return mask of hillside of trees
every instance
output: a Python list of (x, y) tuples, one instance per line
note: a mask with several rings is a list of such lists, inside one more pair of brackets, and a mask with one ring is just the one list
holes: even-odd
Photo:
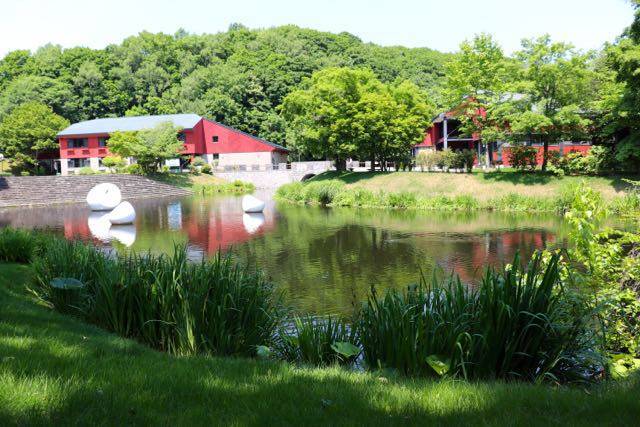
[(384, 83), (409, 80), (422, 89), (433, 99), (438, 99), (448, 54), (425, 48), (384, 47), (367, 43), (348, 33), (334, 34), (290, 26), (253, 30), (235, 23), (226, 33), (195, 35), (180, 31), (173, 35), (144, 33), (125, 39), (122, 43), (97, 50), (81, 47), (64, 49), (56, 45), (47, 45), (32, 53), (23, 49), (10, 52), (0, 62), (0, 121), (19, 105), (32, 101), (44, 103), (70, 122), (112, 116), (190, 112), (205, 116), (278, 143), (285, 143), (286, 125), (278, 109), (284, 98), (317, 70), (333, 67), (368, 68)]

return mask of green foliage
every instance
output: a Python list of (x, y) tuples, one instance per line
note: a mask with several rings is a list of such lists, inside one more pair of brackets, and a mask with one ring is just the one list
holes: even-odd
[(291, 324), (285, 325), (280, 332), (276, 349), (282, 358), (288, 361), (303, 363), (319, 366), (324, 366), (334, 364), (341, 364), (345, 365), (352, 364), (360, 352), (358, 345), (356, 330), (352, 325), (340, 319), (329, 316), (323, 318), (308, 316), (303, 317), (294, 317)]
[(525, 269), (519, 268), (520, 260), (516, 257), (512, 266), (500, 272), (488, 269), (481, 283), (476, 287), (468, 287), (455, 278), (442, 281), (436, 277), (429, 283), (423, 279), (418, 286), (410, 287), (403, 293), (391, 291), (381, 298), (374, 291), (362, 311), (359, 329), (365, 361), (371, 367), (392, 368), (409, 375), (451, 376), (469, 378), (497, 378), (530, 380), (566, 377), (569, 371), (579, 370), (577, 355), (588, 349), (581, 339), (586, 333), (586, 317), (588, 310), (584, 301), (574, 299), (564, 287), (558, 271), (559, 255), (554, 255), (546, 262), (537, 254)]
[(94, 175), (98, 173), (100, 173), (90, 167), (83, 167), (78, 171), (79, 175)]
[(0, 150), (6, 157), (11, 159), (12, 168), (15, 172), (26, 171), (36, 172), (38, 164), (37, 158), (38, 154), (57, 149), (56, 134), (68, 125), (68, 121), (56, 114), (46, 105), (35, 102), (28, 102), (17, 107), (4, 117), (0, 123)]
[[(34, 277), (33, 292), (41, 299), (61, 312), (74, 314), (101, 327), (125, 337), (134, 338), (154, 348), (178, 354), (254, 355), (257, 346), (271, 343), (280, 320), (280, 307), (279, 296), (260, 274), (253, 273), (234, 264), (230, 257), (216, 256), (213, 260), (194, 263), (188, 261), (185, 248), (177, 247), (171, 256), (162, 256), (130, 254), (113, 258), (94, 248), (80, 243), (55, 239), (50, 242), (34, 262)], [(85, 285), (75, 290), (61, 289), (53, 281), (58, 278), (75, 279)]]
[(155, 128), (136, 132), (114, 132), (110, 137), (108, 143), (108, 147), (111, 152), (121, 157), (135, 157), (137, 163), (145, 174), (149, 174), (157, 172), (162, 163), (166, 160), (178, 157), (183, 147), (182, 142), (178, 140), (177, 134), (180, 129), (175, 128), (170, 122), (165, 122), (157, 125)]
[(116, 170), (120, 170), (125, 167), (126, 163), (125, 161), (122, 157), (116, 156), (107, 156), (102, 159), (102, 164), (110, 170), (112, 171)]
[(216, 184), (195, 184), (193, 187), (194, 194), (204, 195), (223, 194), (249, 194), (255, 192), (255, 187), (252, 183), (236, 180), (230, 183)]
[(29, 263), (39, 252), (44, 242), (45, 236), (20, 229), (6, 228), (0, 228), (0, 261), (6, 262)]
[(508, 158), (510, 165), (517, 169), (522, 170), (535, 170), (537, 163), (537, 149), (529, 146), (517, 144), (510, 147), (509, 158)]
[(290, 124), (288, 133), (290, 141), (296, 150), (306, 156), (317, 158), (327, 157), (336, 159), (337, 169), (344, 169), (346, 158), (356, 156), (384, 162), (404, 158), (409, 150), (423, 138), (432, 109), (427, 103), (425, 95), (414, 84), (405, 81), (398, 84), (387, 85), (379, 81), (371, 70), (343, 68), (329, 68), (315, 73), (303, 88), (290, 93), (283, 101), (282, 109), (284, 117)]
[(431, 171), (437, 166), (442, 163), (441, 157), (442, 155), (442, 151), (430, 150), (420, 150), (416, 156), (416, 165), (424, 171)]
[(123, 168), (123, 172), (129, 174), (142, 175), (146, 173), (139, 163), (133, 163)]

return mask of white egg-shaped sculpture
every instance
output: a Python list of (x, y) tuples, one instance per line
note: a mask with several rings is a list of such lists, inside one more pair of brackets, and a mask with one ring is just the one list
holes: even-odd
[(109, 231), (111, 227), (111, 223), (108, 218), (109, 213), (93, 212), (88, 216), (87, 222), (89, 230), (92, 236), (97, 239), (103, 241), (108, 241), (110, 237), (109, 235)]
[(242, 200), (242, 208), (245, 213), (259, 213), (263, 211), (265, 206), (265, 202), (256, 198), (256, 197), (249, 195), (245, 195)]
[(108, 218), (111, 224), (117, 225), (121, 225), (132, 224), (136, 217), (136, 213), (134, 208), (130, 203), (125, 201), (121, 203), (117, 206), (108, 214)]
[(243, 225), (245, 229), (248, 233), (252, 234), (258, 231), (260, 227), (265, 223), (265, 217), (263, 213), (244, 213), (243, 216)]
[(135, 225), (115, 225), (110, 228), (109, 233), (109, 238), (117, 240), (123, 244), (127, 247), (129, 247), (133, 245), (136, 239), (136, 229)]
[(88, 193), (86, 197), (87, 203), (93, 211), (104, 211), (113, 209), (121, 203), (122, 197), (120, 189), (115, 184), (109, 183), (102, 183), (93, 187)]

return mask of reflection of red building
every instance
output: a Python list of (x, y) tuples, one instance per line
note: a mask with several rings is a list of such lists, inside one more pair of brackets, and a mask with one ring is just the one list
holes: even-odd
[(244, 242), (275, 228), (275, 220), (273, 210), (268, 210), (263, 214), (254, 214), (250, 216), (241, 212), (240, 199), (233, 198), (216, 203), (211, 209), (195, 210), (188, 217), (183, 224), (183, 229), (187, 232), (190, 242), (199, 247), (208, 254), (213, 254), (220, 249), (225, 249)]
[(485, 268), (491, 266), (498, 268), (506, 263), (511, 263), (516, 252), (520, 251), (521, 256), (525, 259), (536, 250), (544, 248), (550, 243), (555, 242), (555, 234), (544, 230), (516, 230), (508, 232), (501, 231), (497, 239), (495, 235), (487, 234), (466, 242), (470, 247), (460, 251), (453, 251), (450, 256), (443, 259), (438, 263), (448, 273), (453, 272), (459, 276), (462, 281), (468, 283), (476, 281), (481, 278)]

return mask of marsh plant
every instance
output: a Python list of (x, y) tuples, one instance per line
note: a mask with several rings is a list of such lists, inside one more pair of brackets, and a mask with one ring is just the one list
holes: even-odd
[[(33, 292), (60, 312), (71, 313), (99, 326), (122, 336), (135, 339), (157, 349), (177, 354), (253, 355), (257, 346), (270, 343), (281, 320), (281, 305), (279, 296), (262, 275), (237, 265), (230, 256), (217, 255), (212, 259), (195, 263), (188, 261), (185, 247), (177, 246), (172, 255), (131, 254), (115, 257), (81, 243), (55, 240), (34, 263), (34, 279)], [(74, 298), (54, 286), (56, 279), (75, 279), (83, 284), (83, 289), (73, 289)]]
[(543, 262), (542, 255), (536, 255), (525, 268), (520, 267), (520, 260), (516, 258), (512, 266), (501, 271), (488, 269), (481, 283), (476, 287), (464, 286), (458, 278), (424, 280), (403, 292), (390, 291), (382, 298), (374, 291), (362, 311), (359, 330), (365, 361), (371, 368), (392, 368), (409, 375), (451, 376), (469, 378), (496, 378), (534, 380), (559, 375), (568, 365), (567, 361), (582, 351), (583, 336), (587, 335), (588, 316), (579, 298), (572, 304), (558, 272), (559, 255), (555, 255)]

